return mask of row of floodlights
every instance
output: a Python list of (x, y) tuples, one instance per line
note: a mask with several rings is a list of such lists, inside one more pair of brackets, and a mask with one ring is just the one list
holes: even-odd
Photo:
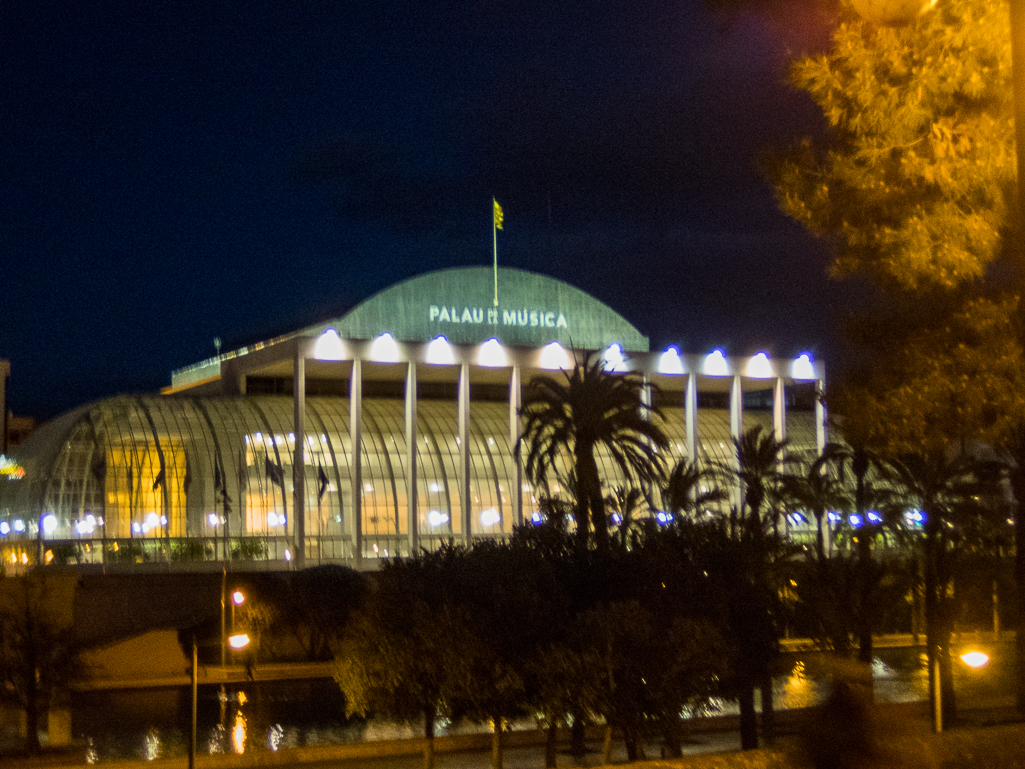
[[(344, 342), (334, 328), (325, 330), (314, 345), (314, 357), (320, 360), (342, 360), (348, 357)], [(383, 363), (397, 363), (402, 361), (402, 355), (397, 342), (390, 333), (384, 332), (371, 342), (368, 357), (371, 361)], [(542, 348), (539, 358), (539, 367), (551, 370), (565, 370), (573, 367), (573, 355), (556, 340)], [(492, 338), (481, 344), (476, 363), (486, 367), (506, 367), (510, 363), (504, 347), (497, 338)], [(456, 361), (451, 343), (443, 336), (438, 336), (428, 343), (425, 355), (426, 363), (438, 365), (454, 365)], [(700, 373), (709, 376), (728, 376), (732, 374), (726, 355), (721, 349), (715, 349), (705, 357)], [(680, 350), (672, 345), (659, 357), (658, 372), (667, 375), (681, 375), (686, 373)], [(765, 352), (760, 352), (748, 359), (744, 374), (753, 378), (771, 378), (776, 376), (769, 358)], [(628, 368), (621, 345), (615, 342), (601, 355), (608, 371), (626, 372)], [(791, 377), (800, 380), (814, 380), (816, 376), (810, 354), (803, 353), (791, 362)]]

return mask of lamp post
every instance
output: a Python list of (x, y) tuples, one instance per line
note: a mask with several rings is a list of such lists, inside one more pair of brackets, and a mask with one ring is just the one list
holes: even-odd
[[(195, 765), (197, 742), (197, 718), (198, 696), (198, 643), (194, 631), (192, 637), (191, 686), (191, 724), (188, 757), (188, 769), (195, 769)], [(227, 640), (232, 649), (236, 650), (244, 648), (250, 643), (249, 635), (243, 633), (230, 636)], [(224, 645), (222, 640), (221, 647), (223, 652)]]

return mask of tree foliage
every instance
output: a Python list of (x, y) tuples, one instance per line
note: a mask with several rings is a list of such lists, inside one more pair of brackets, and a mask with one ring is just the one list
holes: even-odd
[(836, 29), (830, 52), (798, 61), (793, 68), (794, 85), (810, 94), (822, 110), (830, 129), (828, 149), (806, 140), (778, 168), (776, 189), (783, 209), (811, 230), (837, 243), (833, 272), (837, 276), (859, 275), (905, 290), (949, 289), (980, 278), (1000, 253), (1015, 176), (1014, 133), (1007, 3), (988, 0), (945, 0), (910, 25), (890, 27), (867, 22), (849, 10)]
[(659, 424), (661, 416), (657, 409), (642, 409), (643, 379), (636, 373), (618, 373), (607, 370), (605, 361), (597, 353), (586, 353), (563, 378), (545, 376), (533, 378), (525, 388), (521, 412), (524, 424), (519, 446), (525, 447), (524, 466), (528, 479), (545, 487), (550, 476), (558, 474), (562, 457), (569, 457), (570, 466), (563, 470), (564, 477), (573, 476), (576, 488), (576, 517), (580, 542), (585, 544), (592, 528), (598, 547), (609, 547), (608, 524), (596, 453), (603, 449), (625, 475), (642, 483), (653, 483), (661, 477), (664, 462), (658, 450), (668, 446), (668, 439)]

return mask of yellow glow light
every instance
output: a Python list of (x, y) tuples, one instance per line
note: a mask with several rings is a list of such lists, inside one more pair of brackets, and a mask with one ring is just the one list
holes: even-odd
[(229, 635), (228, 642), (232, 649), (241, 649), (246, 647), (251, 642), (248, 634), (243, 633), (230, 636)]
[(975, 668), (979, 668), (985, 666), (989, 661), (989, 656), (983, 652), (975, 651), (974, 651), (961, 654), (961, 660), (970, 667)]
[(236, 606), (244, 604), (245, 599), (244, 594), (240, 591), (237, 590), (233, 592), (232, 597), (233, 602)]

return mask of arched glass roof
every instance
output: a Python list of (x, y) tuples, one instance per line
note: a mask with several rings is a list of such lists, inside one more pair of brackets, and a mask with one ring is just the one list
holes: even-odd
[[(4, 485), (10, 490), (0, 499), (0, 538), (5, 558), (22, 557), (9, 546), (20, 541), (27, 552), (38, 542), (51, 557), (89, 562), (214, 560), (222, 557), (288, 559), (295, 548), (292, 481), (296, 439), (293, 433), (293, 399), (281, 396), (216, 397), (139, 395), (114, 397), (74, 410), (37, 430), (14, 454), (27, 471), (23, 480)], [(352, 559), (354, 492), (362, 505), (363, 555), (399, 555), (408, 552), (411, 506), (422, 545), (471, 536), (504, 536), (515, 525), (517, 471), (510, 438), (509, 407), (507, 402), (471, 401), (468, 427), (469, 481), (463, 485), (456, 402), (421, 399), (416, 408), (415, 484), (411, 483), (405, 424), (405, 403), (402, 399), (366, 398), (362, 401), (361, 480), (355, 489), (349, 399), (311, 397), (306, 399), (305, 528), (308, 561)], [(702, 461), (726, 460), (731, 452), (728, 411), (701, 408), (697, 422)], [(663, 410), (673, 460), (687, 454), (683, 408)], [(815, 447), (812, 415), (790, 414), (787, 422), (794, 448)], [(627, 481), (607, 455), (599, 454), (600, 470), (610, 489)], [(533, 490), (522, 480), (522, 517), (528, 521), (536, 506)], [(765, 422), (765, 414), (745, 414), (745, 425)], [(50, 541), (65, 543), (64, 550), (45, 549)]]

